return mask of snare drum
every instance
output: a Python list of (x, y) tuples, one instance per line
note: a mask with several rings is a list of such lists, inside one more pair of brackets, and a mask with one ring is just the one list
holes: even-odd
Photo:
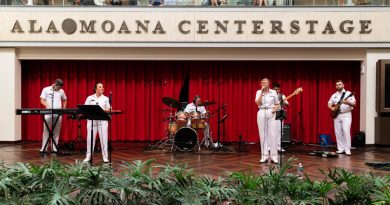
[(179, 125), (185, 125), (187, 122), (187, 113), (183, 112), (184, 111), (179, 111), (176, 115), (176, 123)]
[(205, 116), (198, 112), (192, 112), (190, 113), (191, 121), (191, 127), (195, 129), (204, 129), (206, 126)]
[(206, 127), (206, 123), (205, 120), (201, 119), (200, 121), (196, 122), (191, 122), (191, 127), (195, 129), (204, 129)]
[(194, 129), (186, 127), (182, 127), (184, 128), (181, 128), (176, 132), (174, 142), (175, 146), (181, 151), (191, 151), (197, 146), (198, 142), (198, 138), (197, 133)]
[(191, 123), (197, 123), (201, 121), (201, 114), (198, 112), (194, 111), (190, 113), (191, 121)]

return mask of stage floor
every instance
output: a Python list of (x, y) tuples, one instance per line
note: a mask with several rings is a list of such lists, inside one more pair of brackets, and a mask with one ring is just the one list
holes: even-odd
[[(213, 177), (223, 175), (228, 171), (250, 171), (260, 174), (266, 172), (275, 165), (271, 163), (259, 163), (260, 152), (258, 144), (253, 144), (245, 145), (246, 151), (238, 152), (238, 144), (233, 144), (229, 146), (224, 146), (236, 150), (233, 152), (214, 152), (206, 150), (202, 150), (198, 152), (171, 152), (159, 150), (142, 151), (147, 144), (144, 142), (115, 142), (113, 145), (112, 160), (114, 170), (119, 170), (122, 161), (144, 160), (155, 159), (155, 164), (175, 164), (180, 162), (188, 165), (188, 168), (193, 168), (198, 174), (202, 175), (206, 174)], [(355, 173), (367, 172), (371, 172), (382, 176), (390, 174), (390, 171), (377, 170), (365, 165), (365, 162), (390, 162), (390, 148), (369, 147), (359, 148), (352, 150), (352, 156), (341, 155), (337, 158), (325, 158), (309, 155), (312, 150), (323, 150), (325, 149), (317, 146), (299, 145), (291, 145), (283, 155), (283, 163), (289, 158), (294, 157), (298, 159), (291, 165), (297, 165), (300, 161), (304, 166), (305, 173), (314, 178), (324, 178), (323, 174), (318, 170), (323, 169), (326, 173), (328, 169), (337, 167), (346, 169)], [(53, 157), (64, 163), (73, 163), (77, 160), (84, 160), (85, 154), (76, 153), (64, 155), (49, 154), (42, 157), (38, 152), (41, 142), (24, 142), (15, 144), (0, 144), (0, 159), (9, 165), (18, 162), (28, 162), (36, 164), (48, 163)], [(94, 165), (102, 165), (102, 158), (100, 152), (95, 152), (94, 159)]]

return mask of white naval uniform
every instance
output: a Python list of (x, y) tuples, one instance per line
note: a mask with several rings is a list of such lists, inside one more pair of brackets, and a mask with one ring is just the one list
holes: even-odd
[[(44, 87), (41, 93), (40, 98), (46, 100), (47, 108), (48, 109), (58, 109), (62, 108), (62, 101), (66, 101), (68, 99), (67, 98), (63, 89), (57, 90), (59, 91), (54, 91), (52, 86)], [(58, 119), (57, 123), (53, 130), (53, 136), (55, 141), (58, 147), (60, 130), (61, 126), (62, 118), (62, 116), (56, 115), (46, 114), (48, 115), (44, 115), (44, 117), (49, 127), (49, 129), (58, 117)], [(47, 151), (48, 146), (47, 145), (46, 150), (43, 150), (46, 143), (49, 137), (49, 131), (44, 123), (43, 127), (42, 144), (40, 151)], [(51, 143), (52, 150), (56, 152), (57, 151), (53, 143)], [(54, 105), (53, 107), (52, 105), (52, 100)], [(53, 97), (53, 93), (54, 95), (54, 100)], [(54, 121), (53, 123), (53, 119), (54, 117)]]
[[(193, 103), (189, 103), (184, 110), (184, 112), (189, 113), (197, 111), (203, 115), (207, 113), (207, 112), (204, 106), (195, 106), (195, 104)], [(204, 137), (209, 137), (209, 131), (210, 127), (208, 123), (206, 122), (205, 121)], [(188, 128), (189, 126), (190, 128), (191, 124), (190, 118), (187, 123)]]
[(259, 110), (257, 114), (257, 121), (259, 132), (261, 148), (261, 160), (266, 161), (269, 157), (269, 153), (267, 148), (270, 147), (271, 159), (276, 162), (278, 161), (277, 145), (278, 141), (278, 130), (277, 126), (279, 121), (275, 121), (275, 113), (272, 113), (272, 110), (280, 103), (276, 91), (269, 89), (269, 91), (262, 96), (262, 91), (258, 90), (256, 93), (255, 101), (262, 97), (262, 104), (258, 106)]
[[(337, 147), (338, 151), (342, 152), (345, 151), (346, 153), (350, 152), (351, 146), (351, 136), (350, 131), (352, 120), (352, 116), (351, 112), (354, 108), (344, 103), (340, 105), (340, 113), (334, 120), (334, 126), (337, 143)], [(337, 92), (332, 95), (328, 102), (329, 105), (333, 105), (338, 103), (339, 102), (343, 92), (345, 92), (343, 99), (345, 99), (351, 92), (344, 89), (340, 92), (337, 91)], [(356, 100), (353, 95), (346, 100), (352, 103), (356, 103)]]
[[(101, 146), (103, 161), (105, 162), (109, 162), (108, 155), (108, 121), (102, 120), (94, 120), (93, 123), (93, 148), (94, 150), (96, 140), (96, 136), (97, 132), (99, 133), (99, 137)], [(110, 108), (109, 98), (103, 95), (103, 94), (99, 97), (97, 97), (96, 94), (89, 96), (86, 100), (85, 105), (98, 105), (104, 110)], [(87, 120), (87, 146), (86, 159), (83, 161), (89, 161), (91, 158), (91, 126), (92, 122), (91, 120)]]
[[(284, 124), (284, 120), (282, 123), (282, 128), (280, 125), (280, 120), (277, 120), (278, 124), (277, 128), (278, 130), (278, 137), (277, 146), (279, 151), (282, 151), (281, 146), (281, 129), (283, 129)], [(283, 98), (283, 104), (287, 106), (289, 105), (288, 101), (286, 99), (285, 101), (286, 97), (283, 93), (282, 96), (277, 95), (279, 96), (279, 102), (280, 100), (280, 96), (282, 100)], [(280, 107), (276, 110), (278, 111), (282, 108)]]

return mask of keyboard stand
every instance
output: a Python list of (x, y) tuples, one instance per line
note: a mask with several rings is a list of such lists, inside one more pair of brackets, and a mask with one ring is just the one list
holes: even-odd
[[(44, 155), (46, 151), (45, 151), (48, 145), (48, 144), (50, 140), (56, 149), (57, 154), (60, 154), (59, 146), (57, 144), (54, 138), (54, 129), (56, 126), (60, 117), (58, 114), (55, 120), (53, 124), (52, 122), (52, 126), (51, 129), (50, 129), (48, 124), (45, 118), (45, 115), (42, 115), (42, 118), (45, 126), (49, 133), (49, 137), (45, 143), (45, 145), (42, 152), (41, 151), (41, 155)], [(54, 117), (55, 116), (51, 117), (54, 118)], [(52, 149), (53, 151), (53, 146)]]

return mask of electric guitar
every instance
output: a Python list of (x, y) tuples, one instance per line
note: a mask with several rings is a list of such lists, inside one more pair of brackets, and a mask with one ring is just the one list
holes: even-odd
[(284, 101), (286, 101), (292, 97), (299, 94), (299, 93), (303, 92), (303, 88), (301, 87), (299, 88), (298, 88), (292, 93), (283, 100)]
[(332, 105), (333, 110), (331, 110), (331, 114), (332, 118), (335, 118), (339, 115), (341, 110), (340, 109), (341, 104), (342, 106), (342, 101), (347, 99), (354, 95), (354, 92), (351, 92), (348, 96), (336, 104), (334, 105)]

